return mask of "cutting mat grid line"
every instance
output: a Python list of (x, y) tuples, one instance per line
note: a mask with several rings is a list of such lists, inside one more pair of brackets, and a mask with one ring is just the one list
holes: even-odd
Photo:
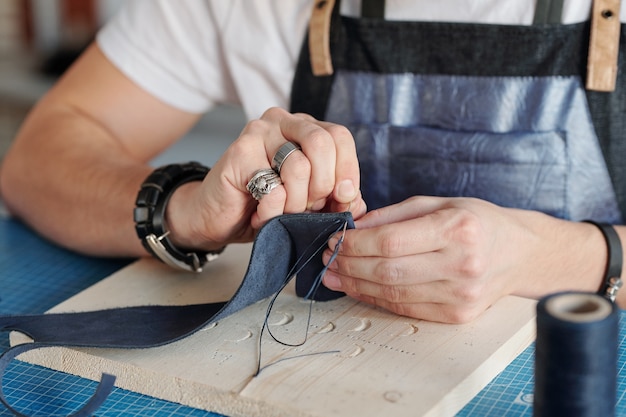
[(532, 403), (534, 363), (534, 343), (511, 362), (508, 367), (495, 378), (459, 412), (457, 416), (510, 416), (515, 417), (532, 416)]
[[(86, 257), (73, 253), (47, 242), (17, 221), (0, 216), (0, 313), (11, 314), (41, 313), (99, 281), (127, 264), (129, 260), (111, 260)], [(2, 382), (7, 386), (5, 391), (8, 401), (31, 415), (52, 417), (54, 413), (66, 414), (73, 408), (85, 403), (95, 390), (96, 382), (22, 362), (14, 361)], [(531, 345), (459, 412), (457, 416), (518, 417), (532, 417), (532, 408), (534, 357), (534, 345)], [(116, 388), (96, 415), (103, 416), (133, 415), (138, 416), (192, 416), (215, 417), (219, 415)], [(626, 416), (626, 312), (622, 311), (620, 319), (620, 342), (618, 399), (616, 416)], [(6, 335), (0, 335), (0, 350), (9, 347)], [(11, 416), (9, 411), (0, 406), (0, 417)]]
[[(483, 416), (532, 417), (532, 408), (534, 384), (534, 352), (535, 344), (533, 343), (516, 358), (473, 399), (458, 413), (456, 417)], [(626, 416), (626, 365), (626, 311), (622, 310), (620, 313), (618, 359), (617, 372), (619, 376), (617, 389), (616, 416)]]
[[(5, 377), (4, 382), (7, 387), (9, 401), (23, 410), (27, 409), (31, 415), (51, 416), (59, 410), (55, 407), (50, 408), (50, 404), (64, 404), (65, 411), (86, 402), (95, 389), (97, 383), (85, 379), (16, 361)], [(532, 417), (534, 343), (519, 355), (516, 359), (456, 415), (460, 417), (469, 416), (483, 416)], [(215, 417), (220, 415), (157, 399), (125, 390), (116, 388), (113, 393), (96, 415), (99, 416), (130, 415), (173, 416), (192, 416)], [(626, 365), (626, 312), (621, 313), (619, 370), (623, 370)], [(616, 410), (616, 416), (626, 416), (626, 382), (622, 379), (618, 385), (618, 400)], [(12, 415), (5, 410), (0, 415), (2, 417)], [(33, 414), (35, 410), (42, 414)]]
[[(0, 217), (0, 314), (40, 314), (99, 281), (128, 264), (130, 260), (92, 258), (73, 253), (44, 240), (20, 222)], [(3, 333), (0, 337), (0, 350), (8, 348), (8, 338)]]
[[(6, 387), (7, 399), (19, 412), (32, 416), (43, 417), (65, 416), (74, 412), (87, 402), (96, 389), (97, 383), (89, 380), (18, 361), (14, 361), (7, 372), (3, 381)], [(216, 414), (120, 389), (116, 388), (95, 415), (99, 417), (127, 415), (140, 416), (171, 417), (184, 416), (221, 417)], [(13, 416), (7, 409), (2, 408), (0, 416)]]

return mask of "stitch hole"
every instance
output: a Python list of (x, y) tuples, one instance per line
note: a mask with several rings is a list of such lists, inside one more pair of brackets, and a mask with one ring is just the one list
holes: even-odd
[(614, 17), (614, 13), (612, 10), (608, 9), (601, 11), (601, 16), (606, 19), (611, 19)]

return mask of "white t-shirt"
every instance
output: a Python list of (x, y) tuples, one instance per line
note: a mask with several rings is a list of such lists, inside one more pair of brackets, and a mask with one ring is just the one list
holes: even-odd
[[(203, 113), (219, 103), (236, 103), (241, 105), (249, 118), (257, 118), (271, 106), (288, 107), (291, 85), (302, 43), (314, 2), (307, 0), (133, 0), (98, 34), (97, 41), (106, 56), (123, 72), (140, 86), (163, 101), (177, 108), (194, 113)], [(467, 22), (498, 24), (532, 24), (536, 0), (386, 0), (386, 16), (387, 20), (413, 20)], [(566, 24), (581, 22), (589, 18), (592, 0), (565, 0), (562, 22)], [(360, 0), (343, 0), (341, 9), (342, 15), (359, 16)], [(626, 10), (622, 10), (622, 22), (626, 14)]]

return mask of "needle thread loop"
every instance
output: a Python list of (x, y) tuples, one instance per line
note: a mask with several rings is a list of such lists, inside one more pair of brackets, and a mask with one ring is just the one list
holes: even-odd
[[(330, 266), (336, 258), (343, 242), (348, 224), (347, 222), (341, 222), (335, 229), (325, 230), (320, 233), (319, 237), (328, 235), (328, 238), (318, 247), (313, 252), (309, 257), (303, 259), (306, 253), (309, 253), (310, 246), (319, 239), (314, 239), (288, 273), (282, 285), (276, 293), (272, 296), (268, 305), (258, 340), (258, 355), (257, 368), (254, 377), (258, 376), (260, 372), (270, 366), (286, 360), (315, 355), (331, 353), (336, 353), (339, 351), (330, 351), (299, 355), (281, 359), (261, 367), (262, 359), (262, 340), (265, 329), (275, 342), (288, 347), (298, 347), (304, 345), (308, 338), (308, 331), (312, 316), (312, 306), (315, 295), (322, 283), (323, 277)], [(299, 272), (321, 251), (326, 247), (331, 237), (339, 231), (343, 231), (328, 262), (319, 273), (314, 280), (308, 292), (304, 298), (309, 300), (308, 311), (304, 336), (301, 341), (294, 343), (290, 343), (279, 339), (272, 331), (269, 325), (269, 320), (272, 310), (277, 299), (284, 289)]]

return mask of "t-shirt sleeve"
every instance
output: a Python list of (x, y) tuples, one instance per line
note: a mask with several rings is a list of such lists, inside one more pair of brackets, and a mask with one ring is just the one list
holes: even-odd
[(235, 93), (224, 62), (219, 39), (218, 17), (210, 7), (210, 3), (194, 0), (178, 0), (174, 2), (166, 0), (134, 0), (126, 3), (120, 12), (100, 30), (96, 38), (98, 45), (108, 59), (136, 84), (167, 104), (182, 110), (194, 113), (206, 112), (217, 103), (235, 101)]

